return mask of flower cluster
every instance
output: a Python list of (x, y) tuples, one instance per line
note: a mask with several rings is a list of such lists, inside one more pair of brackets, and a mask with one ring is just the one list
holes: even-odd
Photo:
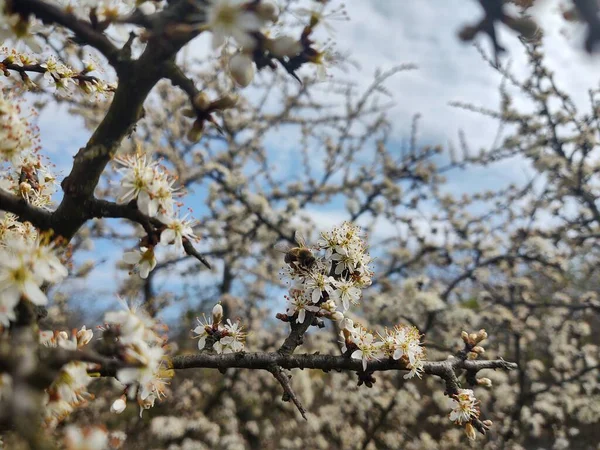
[(197, 319), (199, 324), (193, 331), (198, 339), (198, 346), (199, 350), (212, 347), (216, 353), (221, 354), (240, 352), (244, 350), (244, 346), (246, 334), (241, 326), (238, 322), (232, 322), (229, 318), (224, 325), (222, 324), (223, 316), (223, 310), (222, 305), (218, 304), (213, 307), (212, 314), (212, 320), (208, 320), (204, 317), (204, 321)]
[[(371, 284), (372, 273), (369, 267), (371, 259), (367, 252), (366, 245), (360, 235), (360, 228), (347, 222), (329, 232), (323, 232), (315, 249), (308, 248), (299, 232), (295, 234), (299, 247), (285, 250), (281, 245), (277, 247), (282, 251), (286, 251), (285, 260), (289, 266), (283, 272), (291, 278), (292, 284), (287, 297), (288, 304), (287, 315), (300, 323), (304, 322), (306, 310), (337, 321), (343, 319), (343, 313), (359, 302), (363, 289)], [(315, 252), (321, 250), (321, 255)]]
[(1, 239), (0, 244), (0, 326), (8, 326), (10, 320), (15, 321), (15, 307), (23, 298), (37, 305), (46, 305), (48, 300), (45, 294), (40, 288), (44, 282), (55, 283), (65, 278), (68, 272), (58, 257), (54, 246), (48, 244), (45, 237), (30, 240), (18, 235), (11, 239)]
[[(163, 245), (175, 244), (179, 248), (183, 248), (183, 240), (194, 241), (198, 239), (193, 232), (194, 220), (188, 219), (189, 213), (180, 218), (175, 209), (175, 202), (174, 198), (175, 190), (173, 186), (175, 181), (157, 161), (150, 162), (145, 155), (139, 152), (114, 159), (122, 166), (119, 170), (123, 177), (117, 202), (121, 204), (135, 200), (139, 210), (150, 217), (155, 218), (162, 224), (159, 243)], [(143, 278), (147, 278), (150, 271), (154, 269), (157, 263), (154, 250), (155, 243), (151, 242), (137, 250), (124, 253), (123, 261), (134, 266), (134, 270)]]
[(126, 305), (124, 310), (109, 312), (105, 314), (105, 325), (102, 329), (105, 343), (127, 366), (118, 370), (116, 377), (125, 387), (125, 394), (114, 402), (111, 411), (118, 413), (122, 412), (126, 406), (126, 398), (132, 399), (136, 398), (140, 408), (140, 416), (144, 410), (152, 407), (157, 399), (165, 396), (168, 381), (174, 375), (167, 365), (165, 351), (166, 338), (159, 333), (164, 327), (159, 326), (152, 318), (139, 309)]
[(340, 342), (343, 353), (355, 359), (361, 359), (363, 364), (363, 370), (367, 370), (368, 361), (378, 360), (382, 358), (389, 358), (401, 361), (410, 371), (403, 377), (407, 379), (416, 376), (421, 376), (423, 363), (425, 359), (425, 353), (420, 341), (420, 335), (416, 327), (401, 325), (395, 326), (392, 330), (386, 329), (384, 335), (379, 334), (375, 335), (359, 324), (354, 324), (352, 320), (345, 318), (340, 334), (341, 338)]
[(166, 216), (172, 216), (174, 209), (173, 187), (174, 181), (163, 167), (159, 166), (158, 161), (152, 161), (138, 149), (136, 153), (129, 155), (119, 156), (114, 159), (122, 167), (117, 170), (123, 177), (120, 184), (120, 192), (116, 201), (121, 204), (136, 200), (138, 209), (143, 213), (151, 217), (159, 215)]
[(29, 152), (34, 148), (36, 137), (29, 123), (23, 116), (19, 104), (12, 99), (3, 95), (0, 89), (0, 160), (4, 162), (8, 162), (16, 167), (20, 167), (25, 159), (29, 156)]
[[(93, 395), (87, 391), (87, 387), (93, 378), (88, 375), (88, 371), (93, 365), (79, 361), (72, 361), (62, 367), (58, 375), (46, 392), (45, 413), (45, 425), (50, 428), (54, 428), (77, 408), (86, 404), (88, 400), (93, 399)], [(74, 330), (70, 336), (65, 331), (46, 331), (40, 332), (40, 343), (47, 347), (59, 347), (69, 350), (77, 350), (87, 345), (93, 337), (93, 332), (84, 326), (79, 330)]]
[(353, 305), (358, 304), (364, 288), (371, 284), (372, 273), (369, 266), (372, 259), (367, 252), (366, 242), (361, 237), (360, 228), (350, 223), (346, 222), (328, 232), (322, 232), (314, 250), (307, 247), (301, 235), (296, 233), (297, 248), (287, 249), (285, 260), (289, 266), (283, 272), (292, 279), (292, 285), (287, 296), (287, 320), (294, 320), (299, 323), (304, 323), (307, 312), (336, 321), (342, 321), (341, 344), (343, 353), (352, 358), (362, 360), (364, 370), (366, 370), (368, 362), (385, 357), (402, 361), (410, 371), (405, 377), (420, 376), (425, 355), (417, 328), (403, 325), (396, 326), (391, 330), (386, 329), (384, 335), (375, 335), (343, 315)]
[[(55, 177), (39, 155), (38, 131), (23, 113), (20, 103), (4, 88), (0, 87), (0, 169), (2, 169), (0, 179), (0, 189), (7, 191), (25, 199), (29, 203), (36, 207), (47, 208), (52, 204), (52, 196), (56, 190)], [(9, 227), (14, 231), (24, 231), (15, 216), (5, 213), (0, 219), (6, 219), (10, 222)], [(26, 233), (19, 233), (24, 236), (35, 237), (36, 234)], [(4, 226), (0, 225), (0, 234), (6, 230)]]
[(344, 354), (350, 354), (350, 358), (362, 360), (363, 370), (367, 370), (367, 365), (369, 361), (377, 360), (383, 357), (383, 348), (384, 342), (375, 340), (375, 336), (359, 324), (355, 324), (349, 319), (345, 319), (341, 334), (342, 338), (341, 343), (341, 349)]
[(383, 344), (382, 348), (385, 355), (391, 357), (395, 360), (400, 360), (410, 369), (409, 373), (405, 375), (405, 378), (411, 378), (416, 375), (421, 377), (423, 362), (425, 358), (425, 353), (420, 341), (421, 336), (418, 329), (414, 326), (400, 325), (396, 325), (392, 330), (386, 329), (385, 335), (381, 337)]
[(10, 71), (17, 72), (22, 81), (23, 87), (32, 90), (38, 87), (37, 83), (29, 75), (43, 74), (40, 78), (50, 87), (56, 89), (62, 96), (69, 96), (76, 92), (83, 94), (85, 98), (98, 100), (105, 97), (116, 89), (115, 85), (90, 74), (97, 71), (97, 65), (91, 61), (83, 61), (83, 69), (80, 71), (66, 65), (52, 55), (42, 60), (31, 54), (3, 48), (0, 52), (7, 55), (0, 62), (0, 70), (8, 75)]

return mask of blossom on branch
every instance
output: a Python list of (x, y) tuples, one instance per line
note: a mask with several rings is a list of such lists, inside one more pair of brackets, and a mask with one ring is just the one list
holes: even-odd
[(213, 309), (211, 321), (197, 319), (199, 325), (191, 331), (196, 335), (193, 337), (199, 339), (198, 344), (199, 351), (205, 349), (209, 343), (217, 354), (224, 354), (240, 352), (244, 350), (246, 334), (239, 322), (233, 322), (227, 318), (225, 325), (221, 325), (223, 314), (223, 309), (219, 303)]
[(207, 26), (211, 31), (213, 35), (212, 42), (213, 49), (216, 49), (224, 44), (228, 37), (233, 37), (240, 46), (251, 48), (256, 45), (250, 33), (258, 31), (261, 25), (261, 19), (254, 11), (248, 10), (245, 6), (246, 0), (209, 0), (206, 10), (207, 18)]
[(462, 425), (467, 423), (474, 419), (478, 418), (480, 413), (478, 406), (478, 402), (474, 396), (474, 392), (470, 389), (459, 389), (458, 394), (449, 399), (449, 403), (452, 410), (449, 416), (450, 420), (459, 425)]
[[(111, 340), (116, 338), (115, 342), (107, 342), (108, 346), (112, 347), (116, 346), (115, 352), (128, 366), (118, 370), (115, 377), (125, 386), (127, 394), (130, 399), (136, 398), (140, 408), (140, 416), (144, 410), (153, 407), (156, 400), (159, 400), (165, 396), (168, 383), (173, 374), (167, 364), (165, 346), (166, 338), (158, 334), (161, 327), (150, 317), (141, 310), (126, 304), (122, 311), (109, 311), (105, 316), (106, 325), (103, 329), (103, 339)], [(124, 409), (124, 405), (118, 403), (113, 407), (113, 412), (118, 413)]]
[(181, 218), (176, 217), (162, 216), (158, 219), (168, 227), (161, 232), (160, 243), (163, 245), (168, 245), (173, 243), (180, 249), (183, 245), (183, 238), (193, 241), (199, 240), (194, 234), (193, 228), (195, 221), (186, 219), (190, 215), (187, 214)]
[(13, 310), (21, 299), (25, 299), (37, 305), (45, 305), (48, 301), (46, 295), (40, 288), (44, 282), (55, 283), (65, 278), (68, 272), (57, 256), (54, 248), (45, 244), (45, 240), (39, 239), (32, 241), (26, 240), (22, 238), (8, 241), (0, 241), (0, 324), (7, 326), (10, 320), (14, 320)]
[[(64, 365), (55, 379), (46, 392), (46, 399), (44, 412), (45, 418), (45, 425), (49, 428), (54, 428), (77, 408), (85, 405), (90, 400), (95, 397), (87, 391), (87, 387), (94, 380), (87, 372), (93, 365), (79, 361), (73, 361)], [(40, 344), (53, 348), (59, 347), (71, 351), (83, 348), (90, 342), (93, 332), (84, 326), (79, 330), (74, 330), (70, 335), (63, 331), (43, 331), (39, 333)]]
[(127, 252), (123, 255), (123, 261), (134, 266), (134, 270), (138, 273), (142, 279), (146, 279), (151, 271), (154, 269), (157, 263), (153, 248), (141, 247), (140, 249)]

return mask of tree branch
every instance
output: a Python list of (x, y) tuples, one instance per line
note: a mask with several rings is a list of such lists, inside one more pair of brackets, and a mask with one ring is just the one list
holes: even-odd
[(115, 68), (121, 64), (120, 52), (118, 48), (112, 44), (105, 34), (93, 28), (91, 23), (78, 19), (76, 16), (56, 6), (41, 0), (13, 0), (10, 4), (12, 9), (16, 12), (25, 16), (32, 14), (47, 24), (55, 24), (60, 25), (73, 32), (78, 39), (84, 43), (93, 47), (100, 51)]
[(28, 221), (37, 227), (43, 230), (48, 230), (53, 228), (52, 213), (43, 209), (34, 206), (30, 204), (24, 199), (22, 198), (0, 189), (0, 210), (12, 213), (18, 216), (21, 221)]
[(290, 333), (283, 343), (278, 351), (279, 354), (284, 355), (291, 355), (298, 346), (302, 345), (303, 341), (303, 337), (305, 333), (308, 329), (312, 323), (315, 313), (310, 312), (306, 312), (305, 318), (303, 323), (299, 323), (295, 321), (290, 322), (291, 329)]
[(306, 411), (299, 399), (296, 395), (292, 389), (290, 381), (291, 376), (286, 375), (281, 367), (274, 366), (270, 371), (278, 382), (280, 383), (284, 391), (282, 398), (282, 400), (287, 402), (291, 400), (297, 408), (304, 419), (307, 420)]
[[(187, 355), (183, 355), (172, 358), (172, 369), (209, 368), (224, 370), (230, 368), (240, 368), (270, 370), (275, 365), (285, 369), (318, 369), (326, 372), (334, 370), (344, 370), (362, 372), (362, 361), (358, 359), (352, 359), (341, 356), (314, 354), (285, 355), (278, 352), (263, 352), (251, 353), (239, 352), (241, 353), (221, 354), (202, 353)], [(448, 373), (463, 369), (477, 372), (486, 369), (500, 369), (509, 371), (517, 368), (516, 364), (502, 359), (494, 360), (465, 360), (458, 358), (453, 358), (443, 361), (424, 361), (423, 366), (423, 373), (439, 376), (444, 379), (448, 377)], [(375, 361), (370, 361), (367, 366), (367, 372), (398, 370), (409, 370), (400, 360), (386, 359)]]

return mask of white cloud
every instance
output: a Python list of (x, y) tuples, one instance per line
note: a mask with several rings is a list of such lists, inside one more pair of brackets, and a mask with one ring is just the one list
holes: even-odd
[[(472, 45), (459, 43), (456, 32), (465, 24), (475, 22), (482, 14), (477, 2), (460, 0), (436, 0), (425, 2), (400, 2), (393, 0), (380, 0), (372, 2), (350, 2), (347, 7), (352, 21), (338, 25), (337, 44), (348, 51), (362, 64), (362, 71), (349, 75), (364, 86), (370, 81), (374, 69), (380, 67), (385, 69), (401, 63), (411, 62), (419, 65), (419, 70), (398, 75), (389, 81), (390, 90), (394, 92), (398, 105), (394, 110), (394, 117), (400, 125), (397, 132), (406, 133), (410, 124), (410, 117), (417, 112), (423, 113), (423, 135), (444, 143), (450, 138), (454, 138), (459, 127), (467, 130), (475, 147), (491, 144), (495, 131), (495, 125), (493, 121), (468, 113), (458, 111), (448, 105), (448, 101), (457, 100), (471, 102), (490, 108), (496, 107), (499, 101), (498, 88), (502, 77), (484, 62), (478, 52)], [(558, 0), (546, 0), (533, 12), (545, 31), (544, 41), (547, 65), (556, 72), (557, 81), (574, 95), (577, 104), (586, 105), (588, 88), (597, 84), (597, 70), (600, 66), (599, 58), (586, 55), (576, 37), (581, 34), (581, 26), (567, 26), (558, 11)], [(515, 34), (500, 26), (500, 39), (508, 51), (503, 61), (511, 60), (513, 69), (519, 77), (525, 74), (525, 58), (522, 46)], [(488, 52), (491, 47), (486, 35), (476, 38)], [(561, 34), (563, 28), (574, 35), (570, 40)]]

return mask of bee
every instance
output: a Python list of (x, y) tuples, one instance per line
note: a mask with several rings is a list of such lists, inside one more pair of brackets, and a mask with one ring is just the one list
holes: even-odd
[(316, 259), (310, 249), (306, 245), (303, 235), (298, 231), (296, 231), (294, 236), (295, 240), (298, 245), (297, 247), (291, 247), (283, 242), (276, 244), (275, 249), (285, 254), (284, 262), (293, 267), (309, 270), (313, 267), (316, 262)]

